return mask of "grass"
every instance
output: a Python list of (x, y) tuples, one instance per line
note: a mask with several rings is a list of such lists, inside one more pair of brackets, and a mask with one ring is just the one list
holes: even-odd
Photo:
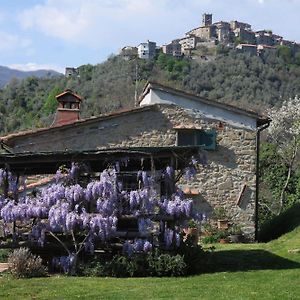
[(16, 280), (0, 279), (0, 298), (3, 299), (113, 299), (299, 299), (300, 295), (299, 273), (294, 270), (285, 270), (275, 271), (265, 270), (263, 271), (208, 274), (199, 276), (183, 278), (132, 278), (126, 279), (104, 278), (81, 278), (53, 277), (45, 279)]
[(125, 279), (113, 278), (98, 278), (68, 277), (60, 276), (45, 278), (14, 280), (6, 276), (0, 277), (0, 299), (113, 299), (236, 299), (300, 299), (300, 253), (289, 253), (289, 250), (300, 249), (300, 227), (271, 242), (259, 244), (245, 244), (215, 245), (216, 250), (206, 256), (203, 263), (204, 274), (190, 277), (170, 278), (129, 278)]

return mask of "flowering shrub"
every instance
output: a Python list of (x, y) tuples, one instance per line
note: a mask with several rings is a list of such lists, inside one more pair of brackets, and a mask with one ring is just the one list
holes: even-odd
[(17, 278), (24, 278), (37, 277), (46, 276), (47, 272), (46, 273), (46, 268), (42, 265), (42, 261), (40, 257), (34, 255), (26, 248), (15, 249), (9, 256), (8, 259), (9, 270), (12, 275)]
[[(73, 163), (71, 169), (66, 172), (66, 169), (60, 169), (55, 176), (55, 182), (33, 195), (24, 195), (18, 199), (15, 195), (16, 189), (14, 176), (1, 169), (0, 176), (0, 183), (3, 187), (4, 182), (9, 178), (9, 190), (12, 192), (0, 198), (0, 217), (6, 225), (10, 223), (19, 222), (19, 225), (31, 223), (32, 225), (28, 233), (29, 241), (44, 247), (49, 235), (62, 246), (67, 255), (53, 259), (53, 265), (69, 274), (75, 274), (79, 254), (82, 250), (93, 254), (96, 247), (102, 244), (108, 246), (110, 242), (117, 234), (117, 227), (119, 219), (123, 216), (132, 216), (137, 219), (139, 234), (142, 238), (123, 240), (123, 252), (129, 257), (136, 253), (149, 253), (162, 242), (165, 249), (174, 249), (179, 247), (181, 242), (180, 232), (186, 220), (191, 218), (195, 215), (193, 211), (192, 200), (184, 200), (181, 193), (174, 194), (169, 198), (159, 196), (155, 189), (154, 180), (144, 171), (138, 173), (137, 178), (140, 188), (132, 191), (119, 190), (122, 185), (118, 183), (116, 170), (120, 169), (120, 164), (115, 168), (110, 168), (103, 171), (98, 180), (93, 180), (85, 186), (79, 181), (80, 167)], [(164, 173), (167, 181), (174, 177), (174, 171), (171, 167), (167, 167)], [(154, 229), (161, 240), (155, 244), (150, 237)], [(15, 238), (22, 238), (22, 234), (17, 231), (13, 232)], [(162, 220), (166, 217), (173, 221), (171, 225)], [(160, 226), (153, 226), (157, 219), (161, 222)]]

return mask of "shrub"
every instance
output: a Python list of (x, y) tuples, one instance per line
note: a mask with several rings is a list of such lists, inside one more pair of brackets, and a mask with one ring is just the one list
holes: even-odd
[(165, 254), (161, 254), (158, 250), (156, 250), (151, 254), (149, 254), (147, 258), (147, 262), (149, 267), (149, 274), (152, 276), (156, 276), (160, 277), (165, 276), (180, 276), (185, 274), (186, 272), (186, 268), (187, 266), (184, 260), (184, 257), (178, 254), (176, 255)]
[(217, 243), (219, 240), (219, 236), (217, 234), (213, 234), (215, 235), (206, 236), (202, 238), (202, 242), (205, 244), (210, 244)]
[(200, 245), (194, 243), (192, 239), (188, 237), (181, 245), (179, 251), (180, 255), (183, 257), (186, 267), (185, 271), (187, 275), (197, 274), (202, 271), (202, 267), (205, 253), (203, 249)]
[(104, 267), (104, 273), (109, 276), (116, 277), (133, 277), (136, 273), (137, 269), (137, 265), (134, 259), (130, 259), (129, 257), (120, 255), (115, 255), (112, 260), (106, 263)]
[(158, 249), (148, 254), (139, 253), (130, 257), (123, 255), (116, 255), (109, 261), (101, 263), (102, 262), (93, 261), (88, 264), (86, 264), (80, 268), (80, 274), (87, 276), (99, 276), (122, 277), (137, 277), (156, 276), (160, 277), (167, 276), (178, 276), (186, 274), (186, 264), (182, 255), (173, 255), (166, 253), (161, 253)]
[(39, 277), (46, 276), (46, 269), (42, 264), (42, 259), (38, 256), (33, 255), (27, 248), (20, 248), (15, 250), (9, 255), (8, 260), (9, 269), (12, 275), (17, 278), (22, 278)]
[(101, 276), (105, 276), (104, 267), (104, 265), (100, 262), (93, 260), (92, 261), (79, 264), (78, 268), (77, 269), (77, 275), (79, 276), (96, 277)]
[(11, 250), (9, 249), (0, 249), (0, 262), (6, 262), (10, 253), (11, 253)]

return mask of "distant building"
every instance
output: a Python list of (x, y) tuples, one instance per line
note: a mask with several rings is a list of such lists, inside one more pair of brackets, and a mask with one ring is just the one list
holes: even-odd
[(258, 45), (257, 48), (258, 55), (261, 55), (267, 52), (274, 52), (274, 54), (277, 50), (278, 49), (274, 46), (264, 45)]
[(212, 14), (210, 14), (204, 13), (202, 16), (202, 25), (205, 26), (211, 26), (212, 24)]
[(175, 57), (180, 57), (182, 56), (181, 45), (179, 42), (179, 39), (175, 40), (174, 40), (170, 43), (162, 46), (162, 49), (163, 53), (168, 54), (166, 55), (171, 55)]
[(264, 45), (273, 46), (275, 44), (273, 34), (271, 31), (263, 30), (255, 32), (256, 42), (259, 46), (259, 44)]
[(251, 25), (247, 23), (239, 22), (235, 20), (236, 21), (231, 21), (230, 24), (231, 30), (234, 31), (236, 29), (243, 29), (249, 31), (253, 30), (251, 29)]
[(249, 44), (240, 44), (236, 46), (236, 50), (241, 53), (247, 53), (251, 55), (257, 55), (257, 45)]
[(156, 43), (148, 40), (147, 42), (139, 44), (137, 48), (138, 53), (138, 57), (142, 59), (152, 59), (155, 57), (156, 51)]
[(202, 26), (195, 28), (186, 33), (186, 36), (194, 36), (199, 38), (203, 41), (208, 41), (215, 40), (216, 38), (216, 25), (215, 27), (212, 23), (212, 14), (203, 14), (202, 25)]
[(247, 30), (243, 28), (237, 28), (233, 30), (235, 37), (240, 39), (243, 43), (252, 44), (256, 44), (256, 40), (255, 33), (252, 31)]
[(232, 39), (232, 32), (230, 27), (230, 23), (221, 21), (213, 24), (216, 28), (216, 30), (217, 40), (221, 43), (227, 43), (231, 41)]
[(78, 76), (79, 74), (79, 72), (77, 68), (71, 67), (66, 67), (65, 70), (65, 77), (69, 77)]
[(179, 42), (181, 46), (181, 51), (183, 52), (187, 50), (191, 50), (196, 48), (197, 42), (201, 41), (200, 40), (200, 38), (192, 35), (188, 36), (187, 36), (179, 40)]

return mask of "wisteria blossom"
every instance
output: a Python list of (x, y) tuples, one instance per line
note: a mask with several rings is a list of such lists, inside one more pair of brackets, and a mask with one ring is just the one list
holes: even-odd
[[(137, 219), (138, 231), (138, 238), (123, 241), (123, 252), (130, 256), (136, 253), (146, 253), (151, 252), (154, 246), (149, 238), (154, 230), (160, 230), (154, 226), (157, 216), (170, 217), (176, 222), (182, 223), (193, 217), (193, 209), (192, 200), (183, 198), (183, 192), (177, 191), (168, 198), (158, 195), (155, 188), (155, 180), (145, 171), (138, 172), (137, 179), (140, 184), (138, 189), (129, 191), (122, 190), (122, 183), (118, 182), (117, 175), (122, 165), (126, 165), (127, 161), (121, 161), (112, 168), (104, 170), (98, 179), (95, 178), (84, 186), (79, 180), (80, 168), (76, 163), (68, 170), (59, 170), (56, 174), (56, 181), (33, 195), (19, 195), (18, 201), (12, 197), (0, 196), (0, 217), (5, 227), (9, 224), (17, 221), (21, 224), (32, 224), (27, 236), (30, 242), (34, 242), (43, 247), (50, 236), (60, 244), (68, 255), (56, 258), (52, 261), (56, 266), (69, 273), (74, 269), (80, 252), (85, 251), (93, 254), (99, 244), (107, 245), (116, 236), (119, 218), (131, 216)], [(166, 248), (178, 247), (180, 243), (180, 225), (171, 229), (164, 226), (164, 222), (162, 221), (161, 229), (165, 229), (161, 236)], [(16, 178), (10, 173), (0, 169), (0, 187), (8, 180), (10, 194), (18, 190)], [(164, 179), (174, 179), (174, 169), (168, 165), (163, 173)]]

